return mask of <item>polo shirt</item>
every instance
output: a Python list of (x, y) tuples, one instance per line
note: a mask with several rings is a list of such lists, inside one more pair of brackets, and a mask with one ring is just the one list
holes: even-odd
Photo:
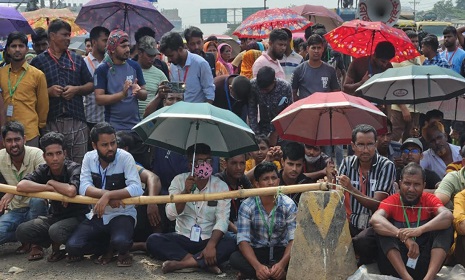
[(267, 66), (273, 68), (275, 71), (275, 77), (278, 78), (285, 80), (286, 78), (284, 71), (279, 61), (280, 60), (274, 60), (269, 56), (267, 52), (263, 52), (261, 56), (255, 60), (255, 61), (252, 67), (253, 77), (254, 78), (256, 78), (258, 72), (262, 67)]
[(147, 98), (146, 100), (138, 100), (139, 112), (140, 118), (142, 119), (145, 112), (146, 107), (155, 97), (157, 93), (159, 85), (163, 82), (168, 80), (164, 73), (160, 70), (154, 66), (152, 66), (148, 69), (142, 69), (143, 74), (145, 82), (146, 82)]
[(292, 80), (292, 76), (297, 66), (304, 62), (303, 57), (299, 54), (292, 50), (288, 57), (285, 53), (283, 59), (279, 60), (279, 62), (283, 69), (285, 74), (285, 79), (289, 82), (293, 81)]

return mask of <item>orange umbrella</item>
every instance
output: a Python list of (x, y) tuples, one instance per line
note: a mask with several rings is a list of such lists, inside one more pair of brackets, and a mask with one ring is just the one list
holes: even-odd
[(55, 19), (59, 19), (63, 20), (67, 22), (71, 25), (72, 36), (81, 35), (87, 33), (87, 31), (83, 29), (75, 23), (75, 20), (77, 15), (66, 8), (60, 9), (55, 9), (44, 8), (29, 12), (22, 12), (23, 15), (27, 20), (30, 26), (33, 28), (41, 27), (47, 30), (49, 23)]

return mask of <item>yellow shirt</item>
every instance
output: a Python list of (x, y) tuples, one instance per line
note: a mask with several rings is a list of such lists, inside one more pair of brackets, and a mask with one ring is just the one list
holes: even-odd
[[(8, 65), (0, 69), (0, 87), (3, 96), (5, 113), (8, 113), (8, 106), (13, 106), (13, 113), (11, 117), (6, 117), (7, 121), (13, 120), (21, 122), (25, 129), (26, 140), (30, 140), (39, 135), (39, 128), (45, 127), (49, 108), (49, 99), (46, 79), (43, 72), (25, 62), (19, 71), (9, 73), (12, 65)], [(24, 71), (26, 71), (24, 74), (12, 96), (10, 96), (10, 92), (8, 84), (9, 76), (11, 89), (13, 90), (19, 79)]]
[[(246, 161), (246, 165), (245, 172), (249, 171), (255, 167), (256, 165), (255, 160), (252, 158), (251, 158)], [(278, 161), (273, 161), (273, 162), (277, 167), (278, 171), (279, 170), (282, 168), (280, 162)]]

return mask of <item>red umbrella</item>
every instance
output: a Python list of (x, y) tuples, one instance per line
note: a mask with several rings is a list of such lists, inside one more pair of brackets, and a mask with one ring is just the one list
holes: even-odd
[(379, 42), (388, 41), (394, 45), (396, 51), (395, 56), (391, 61), (394, 62), (400, 62), (417, 57), (420, 54), (408, 37), (402, 30), (391, 27), (381, 22), (368, 22), (360, 20), (352, 20), (333, 30), (325, 35), (325, 38), (334, 50), (357, 58), (367, 56), (373, 54), (376, 46)]
[(279, 28), (286, 28), (293, 32), (303, 31), (312, 24), (314, 24), (293, 10), (286, 8), (276, 8), (274, 9), (261, 10), (251, 15), (242, 22), (242, 24), (237, 27), (233, 34), (241, 38), (250, 38), (263, 39), (268, 38), (269, 33), (274, 29)]
[(386, 116), (375, 106), (371, 103), (361, 98), (349, 95), (341, 91), (337, 92), (317, 92), (290, 105), (271, 121), (282, 139), (300, 142), (312, 145), (321, 146), (349, 144), (351, 140), (352, 129), (359, 124), (368, 124), (372, 126), (381, 133), (386, 130)]
[(333, 11), (323, 6), (314, 5), (310, 5), (303, 5), (292, 7), (291, 9), (297, 12), (301, 15), (309, 19), (311, 22), (323, 24), (328, 31), (332, 30), (337, 27), (341, 25), (344, 21), (340, 16)]

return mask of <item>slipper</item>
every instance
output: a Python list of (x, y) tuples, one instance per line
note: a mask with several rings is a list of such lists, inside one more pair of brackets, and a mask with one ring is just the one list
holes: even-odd
[(43, 259), (44, 255), (44, 252), (42, 247), (36, 245), (32, 245), (30, 253), (28, 257), (26, 258), (30, 261), (34, 261), (38, 260)]
[(30, 252), (31, 250), (31, 244), (27, 243), (28, 244), (23, 244), (15, 250), (15, 253), (18, 254), (25, 254)]
[(64, 250), (53, 251), (52, 253), (47, 259), (48, 262), (57, 262), (65, 258), (66, 258), (66, 251)]
[(118, 267), (131, 267), (133, 262), (133, 258), (131, 254), (128, 253), (123, 255), (118, 255), (117, 264)]
[(84, 257), (82, 256), (68, 256), (70, 255), (66, 256), (66, 262), (69, 263), (73, 263), (78, 262), (84, 259)]
[(117, 258), (116, 256), (112, 256), (110, 257), (103, 255), (100, 256), (96, 258), (93, 258), (94, 265), (95, 264), (105, 265), (111, 262), (116, 260)]

